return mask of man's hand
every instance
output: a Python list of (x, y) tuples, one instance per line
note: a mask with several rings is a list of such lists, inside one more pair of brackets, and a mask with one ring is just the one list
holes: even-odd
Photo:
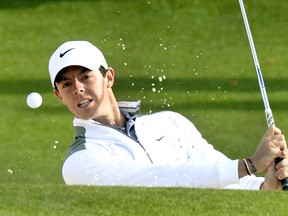
[(270, 127), (267, 131), (261, 140), (256, 151), (252, 157), (250, 157), (250, 158), (256, 166), (257, 170), (257, 172), (261, 173), (266, 171), (268, 167), (270, 167), (274, 160), (278, 157), (283, 158), (288, 157), (288, 154), (287, 147), (284, 135), (282, 134), (280, 129), (275, 127)]
[(275, 166), (275, 161), (272, 162), (269, 166), (266, 172), (265, 176), (265, 180), (260, 189), (263, 190), (281, 190), (281, 184), (280, 180), (281, 180), (288, 177), (288, 158), (285, 158)]

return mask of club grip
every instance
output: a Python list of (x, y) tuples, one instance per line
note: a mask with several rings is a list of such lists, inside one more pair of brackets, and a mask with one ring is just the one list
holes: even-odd
[[(287, 191), (288, 191), (288, 178), (283, 179), (281, 180), (281, 184), (282, 190)], [(281, 160), (282, 162), (282, 158), (279, 158), (279, 157), (275, 159), (276, 164), (278, 164)]]

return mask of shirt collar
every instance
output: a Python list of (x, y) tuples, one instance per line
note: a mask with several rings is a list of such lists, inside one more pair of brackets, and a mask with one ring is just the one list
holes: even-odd
[(133, 119), (139, 114), (141, 103), (140, 99), (139, 101), (133, 102), (126, 101), (122, 101), (118, 102), (119, 109), (126, 119), (130, 119), (133, 118)]

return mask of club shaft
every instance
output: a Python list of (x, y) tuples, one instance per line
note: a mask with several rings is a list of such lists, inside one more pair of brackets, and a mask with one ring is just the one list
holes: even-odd
[(261, 70), (256, 51), (251, 32), (250, 28), (245, 9), (244, 5), (242, 0), (239, 0), (239, 2), (242, 14), (247, 35), (249, 42), (252, 55), (253, 58), (256, 71), (260, 89), (264, 105), (266, 118), (268, 127), (276, 126), (275, 125), (275, 124), (273, 116), (269, 103), (263, 78)]
[[(256, 51), (251, 32), (246, 13), (244, 5), (242, 0), (239, 0), (239, 2), (245, 27), (247, 34), (253, 58), (258, 80), (265, 109), (265, 113), (267, 124), (269, 128), (276, 125), (274, 119), (269, 103), (265, 87), (264, 82), (261, 71)], [(281, 180), (281, 184), (282, 190), (288, 190), (288, 178)], [(276, 164), (280, 162), (283, 158), (276, 158), (275, 160)]]

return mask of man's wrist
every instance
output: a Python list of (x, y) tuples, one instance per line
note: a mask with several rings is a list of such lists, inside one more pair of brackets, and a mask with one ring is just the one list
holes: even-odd
[(243, 159), (243, 160), (245, 167), (246, 170), (248, 175), (255, 175), (257, 171), (257, 169), (255, 163), (253, 163), (253, 161), (249, 158), (245, 158), (247, 159)]
[(248, 173), (244, 159), (240, 160), (239, 158), (238, 165), (238, 172), (239, 178), (241, 178), (248, 175), (250, 174)]
[(260, 185), (260, 188), (258, 189), (263, 190), (267, 190), (264, 182)]
[(251, 173), (255, 175), (257, 172), (257, 168), (255, 163), (249, 158), (246, 159), (246, 160), (248, 163), (248, 165), (251, 171)]

